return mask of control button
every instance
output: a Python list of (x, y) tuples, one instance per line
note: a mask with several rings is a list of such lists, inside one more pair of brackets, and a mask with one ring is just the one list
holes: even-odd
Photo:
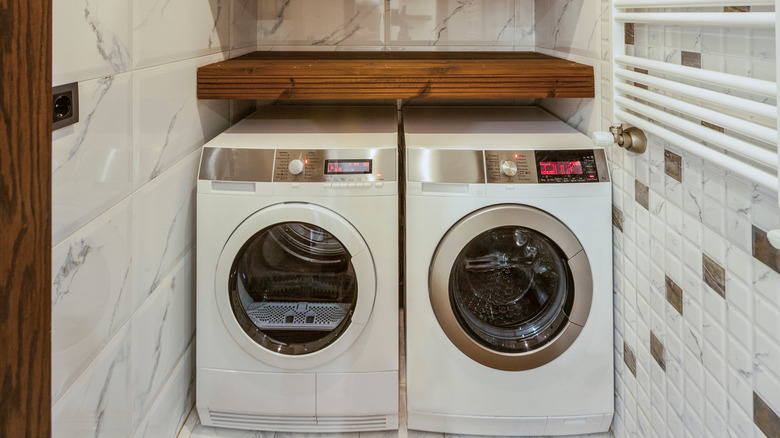
[(297, 175), (303, 172), (304, 168), (304, 164), (302, 160), (298, 159), (294, 159), (289, 163), (288, 168), (289, 172), (294, 175)]
[(501, 171), (504, 175), (509, 176), (513, 176), (517, 174), (517, 168), (516, 164), (512, 161), (508, 160), (504, 160), (501, 164)]
[(372, 186), (372, 183), (370, 182), (363, 182), (362, 185), (363, 187), (367, 188)]
[(383, 183), (384, 182), (378, 181), (374, 183), (375, 187), (383, 187)]

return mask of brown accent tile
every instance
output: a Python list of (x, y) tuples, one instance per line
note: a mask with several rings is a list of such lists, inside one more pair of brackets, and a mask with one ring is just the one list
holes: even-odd
[(682, 59), (681, 65), (685, 66), (693, 67), (697, 68), (701, 68), (701, 53), (695, 52), (681, 51)]
[(623, 345), (624, 349), (623, 350), (624, 356), (623, 356), (625, 364), (636, 378), (636, 358), (634, 353), (625, 341), (624, 341)]
[(776, 249), (769, 243), (766, 232), (754, 226), (752, 234), (753, 239), (753, 257), (757, 259), (780, 274), (780, 250)]
[(664, 150), (665, 166), (665, 174), (671, 177), (677, 181), (682, 183), (682, 157), (668, 150)]
[(638, 180), (635, 180), (635, 199), (637, 203), (638, 203), (647, 210), (649, 210), (649, 187), (645, 185)]
[(726, 6), (723, 8), (723, 12), (750, 12), (750, 6)]
[[(640, 83), (634, 82), (634, 86), (647, 90), (648, 88), (648, 86), (644, 84)], [(638, 73), (644, 74), (648, 74), (648, 70), (645, 69), (635, 68), (633, 70)]]
[(719, 126), (705, 121), (701, 121), (701, 125), (722, 133), (725, 131), (724, 128)]
[(725, 299), (726, 290), (725, 287), (725, 269), (706, 255), (707, 254), (702, 254), (702, 263), (703, 281), (708, 285), (722, 297)]
[(667, 276), (665, 277), (666, 295), (666, 299), (678, 312), (681, 316), (683, 313), (683, 292), (680, 286), (679, 286), (670, 278)]
[(624, 34), (625, 44), (628, 45), (634, 45), (635, 41), (635, 24), (633, 23), (626, 23), (624, 26)]
[(753, 421), (764, 434), (768, 437), (780, 437), (780, 417), (761, 398), (755, 391), (753, 394)]
[(623, 213), (617, 207), (613, 205), (612, 208), (612, 223), (616, 228), (622, 232), (623, 230)]
[(666, 371), (664, 352), (665, 349), (663, 344), (659, 341), (651, 330), (651, 355), (662, 369), (662, 370)]

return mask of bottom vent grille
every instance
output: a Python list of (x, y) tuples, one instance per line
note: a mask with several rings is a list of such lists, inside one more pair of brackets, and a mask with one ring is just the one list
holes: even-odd
[(219, 427), (259, 430), (278, 431), (310, 431), (317, 432), (340, 431), (357, 431), (386, 430), (388, 426), (386, 416), (348, 417), (309, 417), (287, 416), (269, 416), (239, 413), (215, 411), (208, 410), (214, 426)]

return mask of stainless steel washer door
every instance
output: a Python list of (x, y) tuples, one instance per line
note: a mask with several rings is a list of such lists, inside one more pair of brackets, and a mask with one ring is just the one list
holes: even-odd
[(460, 351), (481, 364), (501, 370), (522, 370), (534, 368), (550, 362), (560, 355), (575, 341), (587, 318), (592, 298), (592, 280), (589, 263), (577, 239), (566, 226), (549, 214), (530, 207), (510, 204), (493, 206), (477, 211), (464, 218), (451, 228), (441, 241), (433, 258), (430, 274), (430, 298), (437, 319), (448, 337)]

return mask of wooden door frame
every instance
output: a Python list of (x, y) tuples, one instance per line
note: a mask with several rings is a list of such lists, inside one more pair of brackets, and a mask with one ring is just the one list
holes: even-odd
[(51, 182), (52, 0), (0, 0), (0, 76), (2, 83), (0, 100), (0, 336), (0, 437), (49, 437), (51, 433)]

